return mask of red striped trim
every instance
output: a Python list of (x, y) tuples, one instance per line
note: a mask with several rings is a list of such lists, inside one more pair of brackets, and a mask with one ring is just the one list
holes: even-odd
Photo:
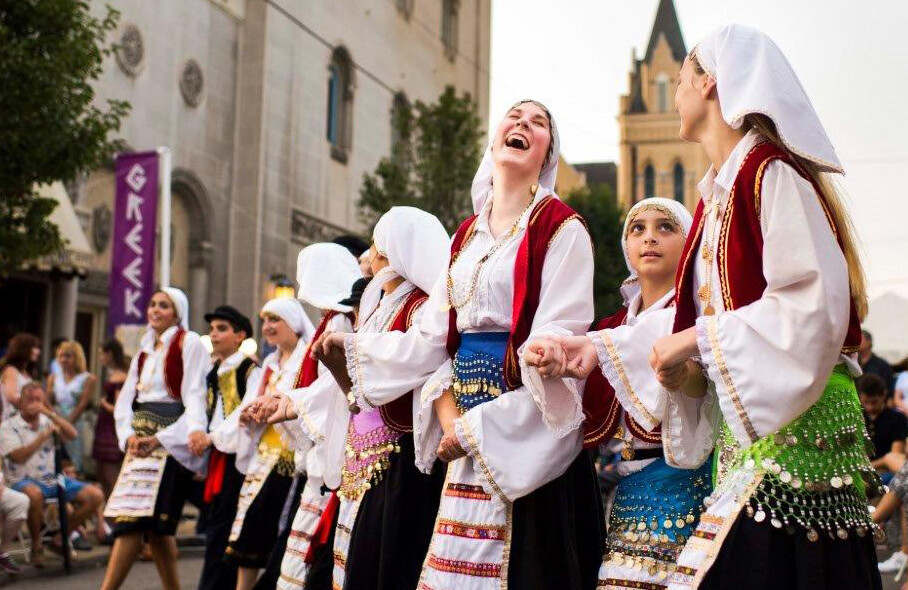
[(501, 571), (501, 565), (493, 563), (480, 563), (461, 560), (453, 560), (441, 558), (433, 554), (429, 554), (426, 565), (438, 571), (466, 575), (475, 577), (492, 578), (500, 577)]

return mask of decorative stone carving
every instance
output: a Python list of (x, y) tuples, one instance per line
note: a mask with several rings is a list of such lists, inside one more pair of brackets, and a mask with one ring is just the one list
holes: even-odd
[(341, 227), (325, 222), (306, 213), (299, 209), (295, 208), (291, 210), (291, 240), (295, 243), (301, 245), (305, 245), (317, 242), (331, 241), (334, 238), (348, 232)]
[(116, 48), (115, 53), (118, 64), (123, 72), (130, 77), (134, 77), (138, 75), (144, 67), (145, 50), (143, 37), (138, 27), (131, 24), (126, 24), (122, 29)]
[(199, 105), (202, 99), (204, 87), (204, 80), (202, 70), (200, 64), (194, 59), (189, 59), (185, 63), (181, 72), (179, 84), (181, 93), (185, 103), (191, 107), (195, 107)]
[(92, 243), (96, 251), (100, 253), (104, 251), (109, 243), (112, 233), (112, 210), (105, 204), (101, 204), (93, 209), (92, 213), (91, 230)]

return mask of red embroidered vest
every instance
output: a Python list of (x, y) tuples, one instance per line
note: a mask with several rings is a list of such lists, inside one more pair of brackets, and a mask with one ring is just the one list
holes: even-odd
[[(812, 184), (826, 215), (831, 228), (841, 246), (841, 240), (825, 199), (819, 187), (786, 152), (771, 142), (763, 142), (754, 147), (746, 156), (735, 179), (721, 223), (716, 256), (720, 279), (719, 283), (724, 309), (733, 310), (747, 305), (761, 298), (767, 286), (763, 271), (763, 237), (760, 220), (760, 206), (761, 184), (767, 166), (771, 161), (779, 160), (789, 165)], [(693, 326), (697, 316), (693, 288), (693, 276), (696, 256), (699, 251), (705, 219), (702, 199), (697, 207), (693, 222), (694, 229), (687, 240), (676, 277), (676, 313), (673, 332), (678, 332)], [(849, 312), (850, 316), (849, 325), (842, 351), (846, 353), (856, 352), (861, 342), (860, 322), (852, 297)]]
[[(379, 407), (380, 414), (385, 424), (392, 429), (401, 433), (409, 433), (413, 431), (413, 392), (411, 391), (391, 402)], [(418, 308), (428, 299), (428, 294), (417, 288), (410, 293), (399, 311), (390, 324), (389, 331), (407, 331), (412, 324), (413, 317)]]
[[(295, 389), (309, 386), (318, 378), (318, 367), (319, 361), (311, 352), (313, 345), (325, 331), (330, 320), (341, 312), (331, 310), (327, 310), (324, 314), (308, 346), (295, 381)], [(347, 314), (351, 320), (350, 314)]]
[[(168, 393), (173, 399), (181, 401), (181, 391), (184, 369), (182, 355), (182, 345), (186, 332), (182, 327), (179, 327), (169, 343), (165, 356), (163, 366), (164, 380)], [(137, 361), (138, 376), (141, 376), (145, 362), (147, 358), (147, 354), (144, 350), (139, 353)]]
[[(598, 364), (587, 379), (583, 395), (584, 427), (584, 448), (592, 449), (614, 437), (620, 425), (619, 419), (621, 406), (611, 385), (602, 373)], [(624, 423), (630, 433), (636, 438), (648, 443), (661, 444), (661, 425), (657, 425), (652, 431), (648, 431), (628, 413), (624, 412)], [(625, 323), (628, 310), (623, 307), (616, 313), (594, 323), (592, 330), (600, 330), (617, 327)]]
[[(522, 386), (517, 351), (528, 337), (539, 301), (542, 283), (542, 273), (545, 257), (550, 243), (565, 224), (575, 218), (585, 224), (581, 216), (557, 198), (549, 196), (539, 201), (532, 211), (526, 231), (518, 249), (514, 270), (514, 294), (512, 306), (512, 322), (504, 365), (504, 379), (509, 391)], [(477, 215), (473, 215), (461, 224), (452, 242), (450, 268), (455, 262), (462, 248), (474, 231)], [(460, 344), (460, 335), (457, 328), (457, 310), (452, 306), (449, 312), (449, 326), (447, 344), (448, 353), (453, 358)]]

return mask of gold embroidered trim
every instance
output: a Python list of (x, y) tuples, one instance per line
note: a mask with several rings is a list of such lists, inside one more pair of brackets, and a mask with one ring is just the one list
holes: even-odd
[[(718, 245), (717, 246), (717, 261), (720, 257), (723, 263), (719, 266), (720, 282), (720, 289), (725, 310), (731, 310), (735, 309), (731, 296), (730, 286), (728, 282), (728, 257), (727, 252), (728, 244), (728, 240), (734, 208), (735, 196), (735, 189), (733, 188), (730, 195), (726, 209), (722, 219)], [(707, 272), (712, 272), (712, 268), (707, 268)]]
[(300, 400), (294, 404), (299, 418), (304, 424), (310, 435), (316, 439), (314, 442), (319, 442), (325, 439), (323, 433), (319, 432), (309, 415), (302, 400)]
[(707, 330), (711, 348), (722, 379), (728, 394), (735, 408), (739, 418), (751, 442), (755, 442), (760, 438), (752, 424), (742, 404), (737, 390), (732, 380), (723, 354), (719, 342), (717, 332), (717, 318), (715, 316), (707, 318)]
[(607, 335), (605, 329), (596, 333), (605, 347), (611, 361), (615, 368), (628, 396), (635, 407), (646, 419), (652, 425), (658, 425), (660, 421), (644, 406), (632, 388), (624, 367), (616, 348), (611, 338)]
[(459, 422), (473, 452), (473, 456), (476, 460), (490, 485), (503, 502), (509, 503), (508, 499), (495, 481), (490, 470), (486, 464), (479, 450), (479, 448), (467, 420), (461, 418)]
[(500, 586), (501, 590), (508, 590), (508, 583), (509, 563), (512, 535), (512, 512), (513, 504), (505, 499), (504, 503), (506, 512), (506, 536), (502, 554), (502, 561), (500, 571)]

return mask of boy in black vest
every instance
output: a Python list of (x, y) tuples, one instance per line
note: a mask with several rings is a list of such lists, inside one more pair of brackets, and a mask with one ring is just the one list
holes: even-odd
[(213, 365), (207, 376), (207, 409), (209, 429), (207, 433), (199, 431), (191, 434), (189, 444), (191, 450), (200, 455), (210, 449), (209, 469), (205, 485), (205, 502), (210, 504), (206, 529), (206, 543), (205, 560), (199, 585), (200, 590), (236, 588), (237, 568), (223, 562), (222, 557), (226, 548), (244, 478), (243, 472), (250, 456), (242, 446), (238, 419), (241, 405), (246, 395), (254, 398), (262, 372), (254, 361), (239, 350), (244, 340), (252, 336), (252, 325), (248, 318), (229, 305), (222, 305), (204, 316), (210, 327), (209, 336), (211, 340)]

